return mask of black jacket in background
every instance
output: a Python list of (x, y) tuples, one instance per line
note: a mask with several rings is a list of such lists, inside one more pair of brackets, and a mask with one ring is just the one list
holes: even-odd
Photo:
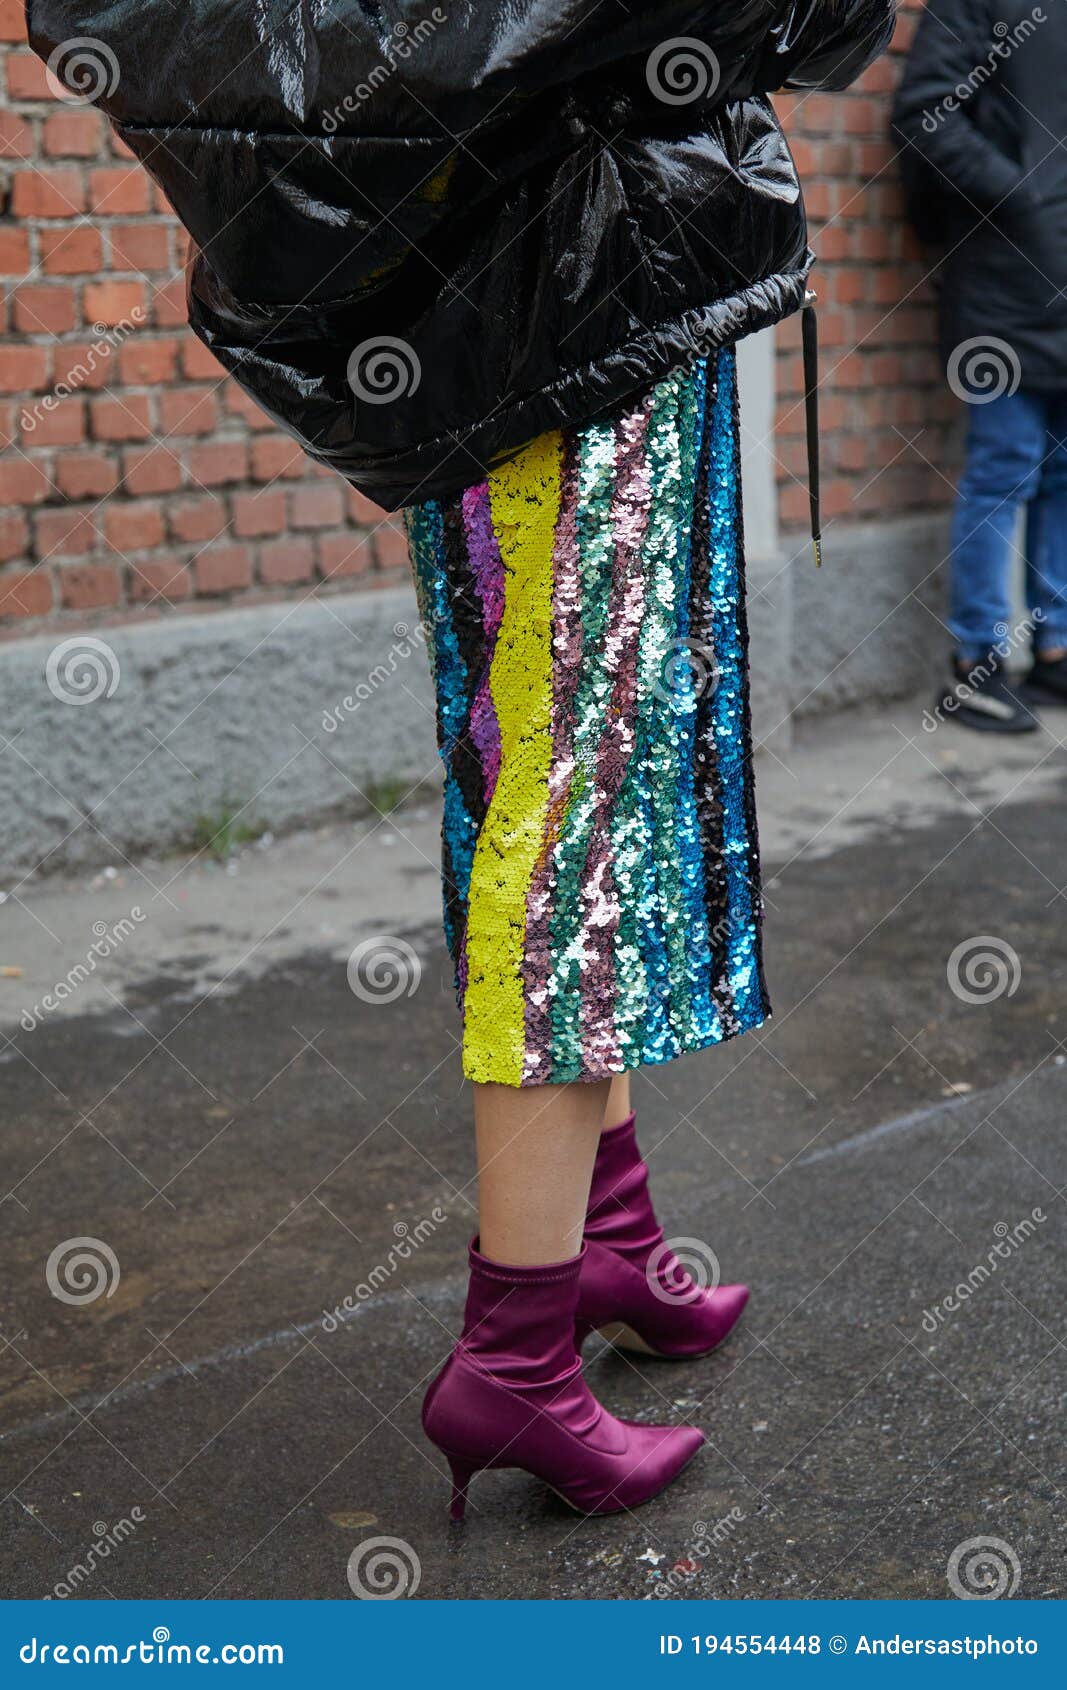
[(943, 352), (947, 363), (956, 349), (974, 339), (1000, 338), (1013, 350), (1024, 388), (1067, 389), (1067, 0), (928, 0), (895, 104), (894, 127), (914, 221), (921, 236), (946, 248), (940, 272)]
[(65, 47), (100, 62), (98, 102), (163, 189), (194, 239), (189, 301), (193, 328), (248, 391), (318, 459), (388, 506), (458, 490), (544, 430), (605, 415), (675, 368), (800, 306), (810, 263), (800, 189), (790, 154), (765, 93), (781, 87), (845, 87), (888, 42), (896, 0), (440, 0), (30, 0), (31, 44), (62, 73)]

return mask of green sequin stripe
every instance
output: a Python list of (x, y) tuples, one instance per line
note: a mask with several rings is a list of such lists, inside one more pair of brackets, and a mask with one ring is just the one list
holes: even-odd
[(627, 1066), (639, 1062), (646, 1046), (660, 1046), (665, 1033), (664, 1014), (669, 1005), (674, 1023), (691, 1015), (687, 980), (688, 942), (684, 918), (686, 902), (673, 843), (679, 725), (672, 708), (667, 664), (674, 653), (678, 611), (680, 514), (691, 503), (692, 467), (679, 442), (680, 421), (688, 415), (692, 435), (692, 378), (677, 374), (657, 386), (646, 445), (653, 498), (642, 558), (647, 587), (637, 666), (635, 746), (615, 812), (611, 841), (622, 911), (616, 950), (619, 978), (615, 1024)]
[(616, 881), (620, 896), (620, 913), (615, 946), (616, 967), (619, 986), (615, 1006), (615, 1026), (624, 1068), (629, 1069), (640, 1065), (650, 998), (649, 972), (638, 917), (652, 845), (642, 802), (637, 759), (632, 758), (616, 805), (612, 837)]
[[(687, 510), (691, 515), (693, 479), (692, 446), (692, 378), (684, 375), (671, 381), (671, 407), (651, 436), (652, 480), (657, 493), (645, 549), (650, 581), (638, 676), (638, 748), (635, 754), (643, 764), (652, 811), (658, 904), (669, 965), (671, 991), (668, 1006), (673, 1030), (684, 1039), (693, 1015), (688, 973), (690, 936), (686, 916), (688, 902), (682, 877), (675, 819), (684, 724), (677, 708), (677, 625), (685, 572), (683, 546), (688, 544)], [(681, 438), (688, 422), (688, 449)]]
[(609, 612), (614, 563), (614, 541), (611, 520), (616, 481), (616, 433), (613, 425), (592, 425), (582, 431), (579, 450), (577, 531), (582, 616), (584, 631), (583, 664), (574, 704), (574, 773), (567, 813), (555, 851), (556, 886), (550, 922), (550, 968), (548, 980), (551, 1035), (551, 1079), (556, 1083), (579, 1077), (583, 1071), (581, 1021), (582, 974), (579, 964), (582, 913), (581, 888), (595, 806), (594, 770), (604, 705), (603, 637)]

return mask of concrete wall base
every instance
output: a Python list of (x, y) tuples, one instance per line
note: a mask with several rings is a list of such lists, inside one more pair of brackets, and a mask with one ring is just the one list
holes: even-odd
[(826, 536), (823, 569), (817, 570), (811, 561), (810, 544), (798, 542), (798, 560), (793, 566), (793, 617), (790, 671), (792, 709), (796, 719), (868, 700), (890, 699), (908, 695), (944, 667), (949, 640), (944, 624), (942, 565), (948, 553), (948, 515), (916, 515), (889, 522), (831, 525)]
[(160, 621), (74, 637), (67, 650), (51, 636), (0, 646), (0, 890), (36, 866), (49, 870), (109, 862), (199, 841), (235, 815), (237, 826), (287, 828), (366, 808), (386, 791), (391, 800), (437, 774), (432, 691), (412, 593), (405, 588)]

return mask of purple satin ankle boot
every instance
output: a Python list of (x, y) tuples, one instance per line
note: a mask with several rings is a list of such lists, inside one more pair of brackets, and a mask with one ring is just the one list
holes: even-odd
[(463, 1330), (458, 1344), (427, 1392), (422, 1415), (425, 1433), (448, 1459), (453, 1477), (452, 1520), (463, 1519), (470, 1479), (483, 1468), (519, 1468), (545, 1481), (567, 1504), (586, 1515), (632, 1509), (654, 1497), (675, 1478), (704, 1442), (704, 1434), (693, 1427), (637, 1424), (618, 1420), (602, 1407), (586, 1385), (575, 1343), (575, 1316), (585, 1251), (573, 1260), (544, 1267), (510, 1267), (496, 1264), (478, 1253), (476, 1238), (470, 1249), (470, 1279)]
[(706, 1355), (721, 1344), (736, 1324), (749, 1297), (746, 1285), (720, 1285), (713, 1289), (701, 1288), (666, 1244), (649, 1196), (648, 1171), (637, 1143), (634, 1114), (601, 1135), (589, 1199), (575, 1336), (579, 1349), (592, 1330), (599, 1330), (619, 1347), (669, 1359), (687, 1359)]

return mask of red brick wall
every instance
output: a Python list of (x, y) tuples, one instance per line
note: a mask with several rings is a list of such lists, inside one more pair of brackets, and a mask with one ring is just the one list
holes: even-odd
[[(959, 407), (949, 394), (937, 355), (934, 305), (926, 261), (906, 224), (887, 128), (892, 95), (922, 0), (903, 0), (893, 47), (847, 95), (801, 94), (776, 100), (806, 187), (813, 246), (819, 261), (812, 281), (819, 298), (823, 491), (826, 520), (881, 518), (944, 506), (950, 500)], [(779, 329), (778, 459), (781, 521), (787, 529), (807, 524), (808, 514), (799, 318)]]
[[(5, 292), (0, 327), (0, 638), (57, 626), (120, 620), (404, 579), (407, 559), (399, 528), (328, 472), (315, 469), (240, 393), (184, 326), (184, 236), (144, 173), (127, 159), (95, 110), (53, 98), (41, 63), (25, 48), (22, 0), (0, 0), (0, 274)], [(940, 472), (952, 410), (934, 356), (931, 304), (920, 257), (903, 225), (885, 130), (896, 58), (883, 60), (849, 96), (796, 96), (779, 102), (809, 192), (821, 308), (826, 516), (876, 516), (944, 504), (949, 489)], [(807, 518), (798, 324), (781, 329), (779, 441), (781, 516), (787, 528)], [(898, 54), (911, 30), (900, 28)]]
[[(407, 576), (406, 549), (398, 528), (330, 472), (318, 469), (246, 399), (185, 327), (182, 232), (142, 170), (128, 161), (97, 111), (52, 97), (42, 63), (25, 47), (23, 0), (0, 0), (0, 592), (0, 635), (163, 615), (169, 607), (200, 608), (394, 581)], [(72, 390), (57, 402), (41, 403), (61, 383)]]

